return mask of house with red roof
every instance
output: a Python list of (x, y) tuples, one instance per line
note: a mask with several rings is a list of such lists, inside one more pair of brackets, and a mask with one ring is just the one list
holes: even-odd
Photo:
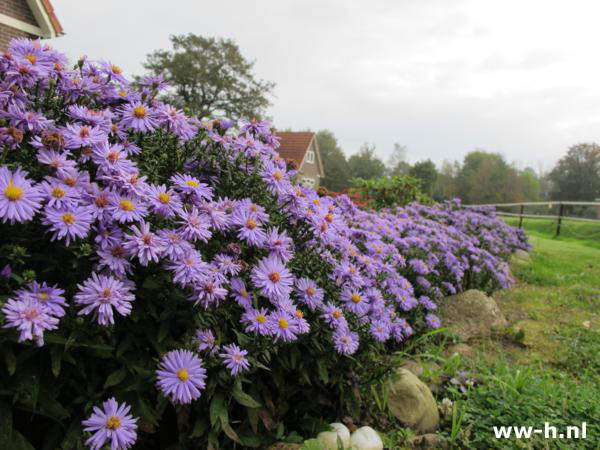
[(291, 161), (299, 171), (299, 181), (304, 185), (317, 189), (324, 174), (323, 166), (320, 151), (315, 133), (311, 132), (276, 132), (275, 135), (279, 138), (280, 146), (277, 150), (282, 158), (287, 161)]
[(35, 39), (38, 38), (55, 38), (65, 33), (59, 21), (49, 0), (0, 0), (0, 51), (6, 50), (10, 41), (14, 38), (18, 37)]

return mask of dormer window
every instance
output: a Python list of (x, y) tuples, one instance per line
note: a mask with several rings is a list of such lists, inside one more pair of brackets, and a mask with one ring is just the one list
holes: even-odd
[(315, 154), (314, 151), (310, 150), (308, 150), (306, 156), (306, 162), (310, 163), (314, 163), (315, 158)]

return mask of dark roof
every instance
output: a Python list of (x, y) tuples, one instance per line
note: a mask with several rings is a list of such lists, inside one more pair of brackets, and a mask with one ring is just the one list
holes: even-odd
[(304, 159), (306, 153), (315, 135), (313, 132), (276, 132), (275, 136), (279, 138), (280, 146), (277, 150), (282, 158), (295, 161), (298, 167), (300, 167)]

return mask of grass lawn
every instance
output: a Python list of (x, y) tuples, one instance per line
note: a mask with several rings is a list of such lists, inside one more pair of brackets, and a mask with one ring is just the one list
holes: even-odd
[[(515, 448), (600, 449), (600, 241), (594, 242), (590, 239), (577, 241), (567, 234), (559, 240), (549, 237), (536, 221), (531, 232), (533, 265), (511, 265), (518, 283), (510, 289), (498, 292), (494, 296), (509, 321), (508, 331), (504, 335), (474, 344), (475, 356), (470, 358), (444, 357), (443, 350), (448, 344), (448, 337), (432, 336), (417, 349), (422, 362), (435, 362), (433, 370), (426, 370), (425, 381), (442, 384), (437, 400), (448, 398), (454, 402), (453, 409), (443, 420), (441, 432), (451, 441), (452, 448), (469, 449), (511, 449)], [(564, 432), (567, 426), (581, 426), (582, 421), (587, 423), (587, 440), (544, 439), (543, 434), (527, 439), (495, 439), (492, 426), (531, 426), (543, 429), (546, 422)], [(406, 431), (401, 431), (384, 436), (390, 448), (405, 448)], [(465, 383), (467, 393), (460, 392), (461, 380), (476, 379), (484, 382), (475, 388)], [(590, 237), (594, 231), (590, 226), (578, 229)], [(452, 376), (458, 384), (443, 382)]]

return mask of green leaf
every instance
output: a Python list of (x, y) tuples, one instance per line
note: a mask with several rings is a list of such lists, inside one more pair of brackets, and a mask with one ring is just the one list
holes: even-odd
[(259, 408), (263, 405), (257, 401), (249, 395), (247, 393), (243, 392), (241, 380), (240, 378), (237, 378), (234, 384), (233, 392), (233, 396), (238, 403), (244, 406), (251, 408)]
[(61, 368), (62, 352), (59, 346), (51, 346), (50, 350), (51, 364), (51, 369), (53, 374), (55, 378), (59, 376)]
[(12, 410), (9, 404), (4, 403), (0, 403), (0, 448), (10, 448), (10, 444), (12, 439)]
[(326, 367), (325, 366), (325, 362), (322, 358), (317, 361), (317, 365), (319, 376), (323, 382), (323, 383), (327, 384), (329, 381), (328, 372)]
[(17, 361), (16, 357), (12, 348), (12, 346), (9, 346), (7, 351), (4, 352), (5, 360), (6, 361), (8, 374), (11, 376), (15, 373)]
[(219, 420), (222, 415), (225, 414), (227, 418), (227, 412), (224, 395), (218, 392), (213, 398), (210, 405), (209, 411), (211, 426), (215, 427)]
[(12, 450), (35, 450), (35, 448), (24, 438), (22, 434), (15, 430), (13, 430), (12, 437), (12, 441), (9, 448)]
[(105, 382), (104, 387), (105, 389), (109, 387), (114, 386), (120, 383), (125, 378), (127, 374), (127, 370), (125, 368), (121, 368), (114, 372), (109, 375)]

